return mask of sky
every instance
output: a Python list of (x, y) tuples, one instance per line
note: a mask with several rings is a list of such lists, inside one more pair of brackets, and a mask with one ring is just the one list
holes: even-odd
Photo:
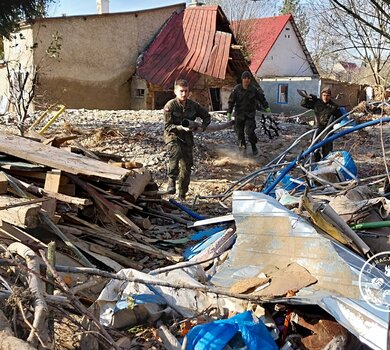
[[(78, 15), (96, 14), (97, 12), (96, 0), (55, 0), (55, 3), (52, 3), (49, 8), (49, 17), (56, 17), (61, 16), (65, 13), (67, 16)], [(160, 7), (186, 2), (186, 0), (110, 0), (109, 4), (110, 12), (119, 12), (136, 11), (144, 9)]]

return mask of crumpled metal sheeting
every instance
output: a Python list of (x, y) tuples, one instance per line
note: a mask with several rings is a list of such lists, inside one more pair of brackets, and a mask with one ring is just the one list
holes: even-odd
[(330, 314), (342, 325), (362, 341), (373, 349), (382, 350), (387, 348), (387, 327), (389, 314), (384, 312), (377, 311), (364, 302), (353, 300), (346, 298), (329, 296), (320, 301), (319, 305)]
[[(239, 279), (256, 276), (268, 265), (283, 267), (295, 262), (307, 269), (318, 281), (314, 288), (320, 289), (335, 290), (342, 295), (354, 298), (359, 298), (358, 277), (358, 270), (352, 268), (345, 259), (358, 259), (361, 268), (364, 264), (364, 260), (324, 235), (317, 232), (312, 225), (299, 216), (290, 211), (271, 197), (260, 193), (242, 191), (233, 193), (233, 213), (236, 223), (237, 240), (233, 247), (229, 258), (221, 267), (219, 272), (212, 278), (211, 282), (217, 285), (229, 287)], [(340, 255), (339, 251), (343, 251), (344, 256)], [(341, 247), (335, 250), (335, 245)]]
[[(277, 303), (281, 302), (299, 305), (319, 305), (360, 340), (374, 349), (385, 349), (387, 338), (387, 326), (389, 314), (376, 310), (363, 300), (358, 287), (358, 276), (365, 262), (362, 257), (352, 252), (341, 244), (317, 232), (311, 225), (295, 214), (289, 211), (274, 199), (261, 193), (243, 192), (234, 192), (233, 197), (233, 214), (236, 220), (237, 232), (237, 240), (230, 257), (222, 267), (220, 271), (212, 278), (212, 283), (223, 285), (230, 284), (244, 277), (254, 277), (268, 265), (275, 265), (279, 266), (293, 261), (305, 267), (312, 275), (318, 279), (318, 283), (300, 290), (296, 296), (287, 298), (275, 298), (271, 301)], [(363, 276), (363, 282), (367, 282), (370, 276)]]

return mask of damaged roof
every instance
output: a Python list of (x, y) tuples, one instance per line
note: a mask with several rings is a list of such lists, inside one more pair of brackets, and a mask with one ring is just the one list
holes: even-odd
[(250, 70), (254, 73), (258, 71), (270, 51), (276, 42), (286, 25), (290, 21), (305, 54), (308, 62), (314, 74), (318, 74), (318, 71), (308, 51), (294, 20), (291, 14), (278, 16), (252, 19), (241, 21), (241, 23), (234, 22), (233, 27), (240, 25), (242, 26), (242, 23), (250, 29), (249, 35), (251, 56)]
[(136, 75), (154, 84), (161, 86), (166, 89), (171, 89), (176, 79), (180, 77), (188, 80), (190, 85), (195, 84), (201, 74), (220, 79), (225, 79), (229, 59), (229, 55), (234, 57), (231, 63), (233, 69), (239, 72), (248, 68), (241, 53), (237, 54), (231, 45), (235, 40), (230, 29), (228, 20), (219, 6), (197, 6), (187, 8), (179, 13), (174, 13), (152, 43), (143, 54), (137, 68)]

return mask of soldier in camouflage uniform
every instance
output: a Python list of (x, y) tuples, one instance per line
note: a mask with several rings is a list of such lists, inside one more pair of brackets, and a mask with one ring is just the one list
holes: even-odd
[(179, 194), (179, 199), (184, 200), (189, 187), (191, 171), (193, 164), (193, 148), (194, 142), (192, 130), (188, 128), (184, 128), (182, 125), (183, 120), (195, 121), (197, 117), (202, 118), (202, 129), (204, 130), (210, 124), (211, 118), (207, 110), (202, 107), (197, 103), (188, 98), (189, 88), (188, 83), (185, 79), (180, 79), (175, 82), (174, 92), (177, 98), (168, 101), (164, 108), (164, 116), (165, 122), (164, 135), (164, 139), (169, 155), (168, 178), (168, 183), (167, 192), (171, 194), (176, 193), (176, 180), (178, 180)]
[[(302, 106), (308, 109), (313, 109), (315, 114), (314, 126), (317, 128), (316, 135), (318, 135), (331, 123), (338, 118), (342, 116), (342, 112), (339, 110), (339, 106), (331, 100), (331, 89), (328, 87), (324, 87), (321, 92), (321, 99), (317, 98), (317, 96), (313, 95), (309, 95), (302, 100), (301, 105)], [(327, 144), (323, 145), (321, 149), (321, 153), (317, 151), (314, 154), (314, 161), (316, 162), (320, 161), (321, 157), (324, 157), (330, 153), (333, 149), (333, 142), (328, 142)], [(321, 137), (326, 138), (326, 134)]]
[(271, 111), (267, 101), (261, 88), (254, 86), (251, 82), (252, 74), (248, 71), (243, 72), (241, 77), (242, 83), (235, 86), (228, 100), (228, 106), (227, 115), (229, 120), (234, 107), (235, 111), (235, 125), (235, 131), (237, 135), (239, 148), (244, 152), (246, 148), (245, 133), (247, 134), (248, 140), (251, 143), (253, 154), (257, 156), (258, 152), (256, 145), (257, 139), (255, 132), (256, 126), (255, 114), (256, 116), (256, 107), (260, 104), (269, 114)]

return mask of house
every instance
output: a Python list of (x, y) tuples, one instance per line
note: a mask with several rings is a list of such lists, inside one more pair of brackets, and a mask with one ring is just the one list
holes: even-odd
[(299, 112), (303, 110), (300, 106), (301, 99), (296, 90), (301, 89), (305, 90), (309, 93), (318, 94), (320, 87), (320, 79), (318, 71), (310, 55), (295, 23), (292, 15), (282, 15), (273, 17), (261, 18), (246, 20), (233, 24), (233, 30), (238, 24), (242, 26), (244, 25), (248, 32), (247, 39), (247, 50), (250, 57), (250, 70), (259, 82), (265, 93), (267, 99), (273, 112), (283, 112), (287, 114)]
[[(5, 59), (11, 64), (16, 61), (21, 62), (22, 71), (16, 72), (23, 75), (27, 71), (32, 71), (33, 67), (38, 67), (38, 83), (35, 95), (35, 103), (42, 106), (54, 103), (63, 103), (69, 108), (107, 109), (137, 109), (139, 100), (136, 93), (142, 94), (142, 90), (132, 90), (133, 85), (130, 78), (135, 72), (137, 59), (168, 20), (185, 9), (185, 3), (180, 4), (135, 12), (113, 13), (105, 13), (93, 15), (77, 16), (68, 16), (37, 19), (33, 24), (22, 26), (19, 32), (14, 33), (12, 40), (5, 42)], [(5, 67), (0, 68), (0, 95), (7, 94), (8, 88)]]
[(174, 81), (180, 77), (188, 80), (192, 94), (192, 98), (210, 110), (221, 110), (227, 108), (227, 101), (232, 89), (239, 80), (242, 72), (249, 69), (240, 48), (236, 43), (227, 18), (219, 6), (189, 6), (183, 12), (174, 14), (140, 58), (137, 67), (133, 82), (146, 98), (146, 108), (162, 108), (167, 101), (174, 96), (173, 91)]
[(360, 71), (360, 69), (356, 63), (343, 61), (339, 61), (334, 65), (333, 69), (334, 75), (334, 79), (341, 81), (348, 82), (352, 82), (356, 77)]

